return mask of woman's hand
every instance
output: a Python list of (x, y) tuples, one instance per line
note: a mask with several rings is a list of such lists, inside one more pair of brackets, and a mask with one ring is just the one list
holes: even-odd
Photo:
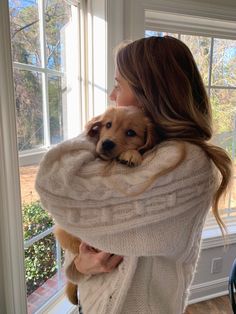
[(80, 247), (79, 255), (76, 257), (74, 261), (76, 268), (80, 273), (88, 275), (92, 275), (100, 273), (106, 273), (110, 272), (114, 269), (122, 262), (123, 258), (122, 256), (119, 256), (112, 254), (104, 252), (98, 250), (93, 248), (84, 242), (81, 242)]

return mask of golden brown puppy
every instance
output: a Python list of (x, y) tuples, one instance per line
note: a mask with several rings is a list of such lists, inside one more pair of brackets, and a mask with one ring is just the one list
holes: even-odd
[[(79, 238), (75, 237), (59, 227), (58, 225), (55, 225), (54, 230), (54, 234), (56, 238), (59, 242), (62, 248), (68, 250), (74, 254), (78, 254), (79, 250), (79, 245), (80, 247), (81, 242)], [(66, 287), (65, 291), (68, 298), (71, 303), (76, 305), (78, 304), (77, 291), (77, 285), (73, 284), (72, 282), (68, 281), (66, 285)]]
[[(142, 161), (142, 154), (153, 147), (157, 141), (154, 126), (150, 119), (138, 108), (129, 106), (130, 107), (111, 107), (103, 114), (94, 118), (87, 124), (85, 128), (88, 136), (92, 137), (95, 141), (97, 154), (104, 160), (116, 160), (129, 166), (138, 166)], [(75, 254), (79, 254), (79, 247), (81, 243), (80, 239), (76, 238), (57, 226), (56, 227), (54, 233), (62, 247)], [(70, 301), (74, 304), (78, 304), (77, 293), (77, 285), (76, 285), (68, 281), (66, 288), (66, 293)], [(90, 248), (94, 250), (98, 252), (95, 248)]]
[(138, 166), (142, 161), (142, 154), (146, 151), (154, 146), (157, 141), (155, 131), (154, 125), (148, 117), (144, 115), (143, 111), (137, 107), (129, 106), (125, 107), (110, 107), (104, 114), (94, 118), (86, 125), (86, 129), (89, 136), (97, 138), (96, 151), (101, 158), (105, 160), (113, 160), (115, 159), (130, 166)]
[(86, 126), (86, 128), (88, 135), (97, 139), (97, 144), (96, 151), (101, 158), (105, 160), (113, 160), (115, 159), (130, 166), (138, 166), (142, 161), (142, 154), (149, 149), (153, 147), (156, 142), (156, 137), (154, 125), (148, 117), (146, 117), (140, 108), (130, 106), (128, 107), (110, 107), (103, 115), (93, 118)]

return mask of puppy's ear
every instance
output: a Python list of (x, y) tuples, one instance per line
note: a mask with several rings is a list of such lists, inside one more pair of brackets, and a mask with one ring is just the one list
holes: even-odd
[(102, 115), (98, 116), (93, 118), (86, 124), (85, 129), (88, 136), (93, 137), (98, 139), (100, 134), (100, 130), (102, 125)]
[(151, 122), (149, 118), (145, 117), (146, 128), (145, 133), (146, 131), (145, 138), (146, 136), (146, 141), (144, 145), (140, 149), (139, 147), (139, 152), (142, 154), (146, 152), (148, 150), (154, 147), (157, 142), (157, 135), (156, 133), (154, 124)]

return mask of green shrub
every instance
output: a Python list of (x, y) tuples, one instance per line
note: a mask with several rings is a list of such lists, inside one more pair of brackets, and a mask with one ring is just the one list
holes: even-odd
[[(27, 289), (27, 295), (31, 294), (35, 290), (56, 273), (57, 268), (56, 261), (56, 243), (53, 234), (50, 234), (36, 242), (27, 249), (25, 251), (25, 266)], [(44, 231), (53, 226), (53, 221), (47, 212), (43, 210), (41, 206), (39, 201), (37, 201), (32, 203), (23, 205), (23, 215), (24, 237), (24, 241), (28, 240)]]

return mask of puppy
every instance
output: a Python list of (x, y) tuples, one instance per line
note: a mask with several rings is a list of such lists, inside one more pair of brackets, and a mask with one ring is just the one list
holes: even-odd
[[(107, 161), (117, 161), (132, 167), (140, 165), (142, 161), (142, 157), (143, 153), (152, 148), (157, 142), (154, 125), (148, 117), (144, 115), (141, 109), (131, 106), (125, 107), (111, 107), (103, 114), (94, 118), (90, 121), (88, 123), (85, 128), (87, 135), (95, 141), (96, 145), (96, 151), (99, 157)], [(57, 239), (63, 248), (66, 249), (75, 254), (79, 254), (79, 247), (81, 243), (80, 239), (76, 238), (57, 226), (56, 225), (54, 233)], [(74, 304), (78, 304), (77, 293), (77, 285), (76, 285), (68, 281), (66, 288), (66, 293), (69, 300)], [(100, 251), (91, 247), (91, 250), (98, 252)]]
[(96, 142), (96, 151), (99, 157), (105, 160), (116, 160), (129, 166), (137, 166), (141, 164), (142, 160), (142, 154), (146, 151), (154, 146), (156, 142), (156, 137), (154, 125), (148, 117), (144, 115), (143, 111), (136, 107), (130, 106), (128, 107), (110, 107), (103, 115), (93, 118), (86, 126), (87, 134), (91, 137), (95, 138)]

